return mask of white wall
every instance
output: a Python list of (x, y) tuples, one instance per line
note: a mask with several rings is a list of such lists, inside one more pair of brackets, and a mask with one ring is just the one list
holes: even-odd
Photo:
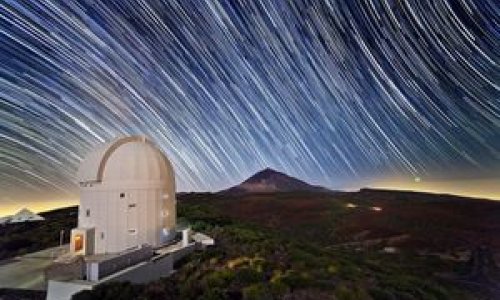
[[(137, 245), (146, 244), (157, 246), (161, 245), (162, 240), (163, 228), (174, 229), (176, 216), (175, 207), (175, 194), (163, 187), (107, 189), (99, 184), (95, 184), (91, 187), (82, 188), (79, 218), (79, 228), (90, 228), (95, 227), (95, 253), (112, 253), (119, 252)], [(137, 233), (131, 234), (128, 229), (135, 229)], [(88, 208), (90, 212), (90, 216), (85, 215)], [(101, 233), (104, 233), (104, 239), (101, 238)], [(134, 203), (136, 207), (128, 207)], [(120, 199), (122, 193), (126, 196)]]
[(73, 282), (61, 282), (57, 281), (49, 280), (48, 285), (47, 295), (46, 300), (70, 300), (72, 295), (80, 291), (85, 290), (92, 289), (92, 285), (90, 285), (84, 282), (79, 283)]

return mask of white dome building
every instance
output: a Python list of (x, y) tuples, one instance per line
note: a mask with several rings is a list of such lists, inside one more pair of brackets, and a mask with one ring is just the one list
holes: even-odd
[(168, 159), (153, 143), (142, 136), (133, 136), (118, 139), (103, 145), (92, 152), (81, 163), (78, 173), (78, 178), (81, 193), (78, 220), (78, 228), (73, 229), (71, 235), (71, 251), (76, 254), (93, 254), (116, 253), (145, 244), (155, 247), (160, 246), (174, 237), (176, 220), (175, 178), (173, 169)]

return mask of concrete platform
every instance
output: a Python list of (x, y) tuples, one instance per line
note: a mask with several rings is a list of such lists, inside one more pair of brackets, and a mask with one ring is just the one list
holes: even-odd
[(98, 285), (109, 282), (117, 282), (124, 281), (141, 284), (160, 279), (162, 277), (169, 277), (174, 271), (173, 266), (176, 261), (196, 250), (196, 245), (194, 242), (187, 245), (180, 243), (157, 249), (156, 255), (146, 260), (127, 267), (97, 281), (81, 280), (69, 280), (65, 281), (49, 280), (48, 286), (47, 300), (69, 300), (76, 293), (82, 290), (92, 289)]
[(33, 290), (45, 290), (47, 289), (44, 277), (44, 269), (51, 264), (54, 258), (63, 251), (67, 251), (70, 247), (66, 245), (62, 249), (59, 247), (50, 248), (40, 251), (9, 259), (0, 261), (0, 288), (30, 289)]

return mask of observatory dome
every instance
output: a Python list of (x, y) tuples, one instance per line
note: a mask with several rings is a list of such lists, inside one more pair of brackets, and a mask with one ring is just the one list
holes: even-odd
[(78, 181), (80, 184), (96, 182), (103, 183), (119, 183), (124, 184), (155, 182), (163, 182), (167, 181), (173, 177), (173, 170), (171, 164), (161, 151), (152, 143), (144, 137), (140, 136), (131, 136), (133, 137), (120, 138), (105, 144), (88, 154), (81, 164), (78, 173)]

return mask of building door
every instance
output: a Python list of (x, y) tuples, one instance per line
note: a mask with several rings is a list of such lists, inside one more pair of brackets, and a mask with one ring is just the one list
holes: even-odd
[(128, 192), (127, 195), (127, 204), (128, 202), (127, 209), (127, 248), (131, 248), (137, 246), (138, 242), (138, 209), (137, 205), (138, 205), (135, 192)]
[(78, 234), (74, 235), (74, 252), (79, 252), (83, 250), (84, 246), (84, 236), (81, 234)]

